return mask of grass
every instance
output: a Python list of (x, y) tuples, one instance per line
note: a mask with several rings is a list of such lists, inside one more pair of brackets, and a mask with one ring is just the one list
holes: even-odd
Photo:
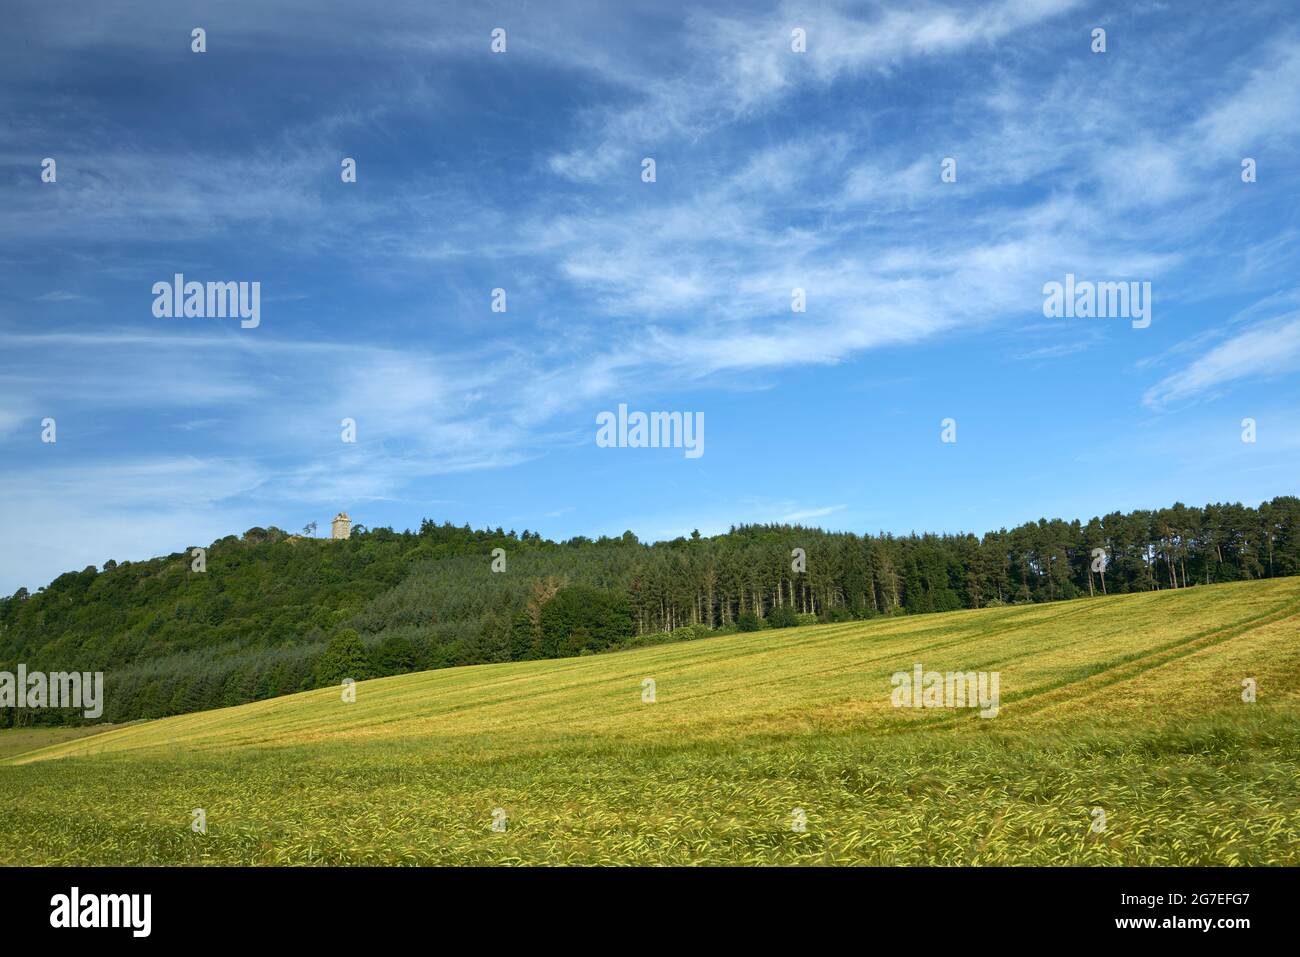
[(0, 760), (58, 743), (101, 733), (113, 729), (113, 724), (79, 726), (14, 728), (0, 729)]
[[(360, 683), (354, 704), (332, 689), (133, 725), (0, 757), (0, 864), (1009, 864), (1292, 865), (1300, 863), (1300, 578), (1058, 603), (749, 633), (583, 658), (447, 669)], [(928, 670), (1000, 671), (1001, 713), (987, 721), (966, 710), (892, 708), (890, 676), (919, 662)], [(207, 834), (189, 829), (194, 808), (207, 811)], [(1257, 703), (1240, 698), (1245, 677), (1258, 682)], [(641, 701), (645, 677), (656, 680), (656, 702)], [(504, 833), (490, 829), (496, 807), (509, 817)], [(807, 815), (806, 832), (791, 829), (796, 807)], [(1093, 832), (1095, 808), (1105, 811), (1105, 830)]]

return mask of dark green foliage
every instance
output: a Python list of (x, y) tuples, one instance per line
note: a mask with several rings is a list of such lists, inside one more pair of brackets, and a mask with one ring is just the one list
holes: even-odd
[(775, 628), (781, 628), (794, 627), (799, 624), (798, 615), (794, 608), (788, 605), (773, 607), (768, 613), (766, 620), (769, 626)]
[(317, 687), (338, 684), (345, 679), (364, 680), (374, 676), (374, 670), (368, 653), (357, 632), (352, 629), (344, 629), (330, 639), (314, 670), (313, 679)]
[(576, 584), (562, 589), (542, 607), (540, 620), (541, 630), (540, 657), (548, 658), (575, 655), (584, 649), (600, 651), (631, 637), (633, 630), (633, 619), (625, 595)]
[(407, 673), (413, 669), (417, 659), (415, 644), (403, 634), (394, 634), (386, 638), (377, 645), (372, 656), (375, 668), (378, 674), (383, 676)]
[[(270, 526), (223, 538), (208, 547), (206, 573), (193, 572), (189, 552), (67, 573), (33, 594), (22, 588), (0, 603), (0, 670), (104, 671), (107, 721), (122, 721), (212, 708), (310, 689), (321, 682), (467, 664), (574, 655), (716, 633), (818, 619), (824, 621), (983, 607), (1300, 574), (1300, 498), (1280, 497), (1255, 508), (1224, 504), (1111, 514), (1084, 522), (1045, 519), (982, 535), (857, 535), (782, 525), (744, 526), (711, 538), (696, 535), (646, 546), (633, 535), (555, 543), (535, 534), (423, 522), (418, 532), (359, 526), (346, 541), (299, 538)], [(0, 711), (0, 723), (81, 723), (79, 711)], [(326, 643), (347, 631), (350, 659), (331, 652)], [(806, 550), (806, 572), (791, 572), (791, 549)], [(491, 572), (491, 550), (507, 552), (507, 571)], [(1104, 572), (1093, 569), (1096, 548), (1104, 549)], [(343, 659), (356, 673), (340, 674)]]

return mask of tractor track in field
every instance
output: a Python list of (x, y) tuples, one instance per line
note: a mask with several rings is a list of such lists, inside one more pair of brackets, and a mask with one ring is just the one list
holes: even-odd
[[(999, 708), (1016, 705), (1015, 715), (1022, 716), (1034, 714), (1074, 697), (1128, 681), (1202, 651), (1231, 641), (1264, 626), (1300, 616), (1300, 602), (1291, 602), (1280, 607), (1224, 625), (1197, 633), (1137, 654), (1129, 655), (1085, 669), (1087, 673), (1075, 678), (1068, 678), (1037, 688), (1002, 696)], [(922, 729), (935, 730), (978, 719), (967, 713), (959, 713), (920, 723), (913, 722), (898, 731)]]

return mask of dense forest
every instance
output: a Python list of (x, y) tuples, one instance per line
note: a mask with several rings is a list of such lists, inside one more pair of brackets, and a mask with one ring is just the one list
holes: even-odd
[[(63, 575), (31, 595), (24, 589), (0, 601), (0, 671), (104, 671), (107, 722), (214, 708), (367, 677), (468, 664), (589, 654), (641, 644), (804, 623), (997, 606), (1300, 574), (1300, 499), (1287, 495), (1253, 508), (1228, 504), (1116, 513), (1085, 522), (1049, 519), (984, 534), (859, 535), (783, 525), (740, 526), (722, 535), (643, 544), (634, 536), (554, 542), (528, 531), (478, 530), (425, 520), (417, 532), (357, 527), (349, 540), (333, 541), (258, 527), (207, 546), (205, 569), (197, 571), (190, 550), (142, 562), (114, 562)], [(83, 721), (78, 711), (0, 709), (0, 725)]]

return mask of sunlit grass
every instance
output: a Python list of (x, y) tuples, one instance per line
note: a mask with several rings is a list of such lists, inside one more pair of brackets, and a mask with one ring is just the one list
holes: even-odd
[[(451, 669), (365, 682), (350, 705), (333, 689), (135, 725), (11, 757), (0, 768), (0, 863), (428, 864), (432, 863), (1295, 864), (1300, 862), (1300, 680), (1300, 578), (1141, 595), (744, 634), (584, 658)], [(926, 669), (1000, 671), (1002, 712), (986, 721), (967, 711), (892, 709), (889, 677), (920, 662)], [(191, 808), (206, 809), (209, 832), (198, 836), (189, 828)], [(1241, 701), (1244, 678), (1258, 682), (1258, 703)], [(497, 806), (510, 816), (504, 834), (489, 829)], [(656, 703), (642, 703), (642, 679), (656, 680)], [(807, 832), (790, 829), (795, 807), (807, 812)], [(1106, 830), (1093, 832), (1093, 808), (1105, 810)]]
[(0, 760), (66, 741), (102, 733), (112, 729), (113, 725), (88, 725), (84, 726), (42, 726), (15, 728), (0, 729)]

